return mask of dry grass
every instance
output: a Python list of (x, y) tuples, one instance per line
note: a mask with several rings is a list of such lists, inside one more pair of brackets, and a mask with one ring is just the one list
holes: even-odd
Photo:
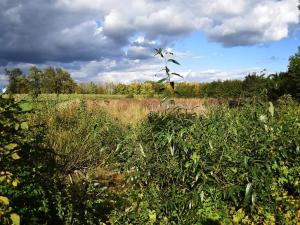
[[(160, 103), (160, 99), (154, 98), (149, 98), (147, 99), (91, 99), (85, 100), (85, 106), (88, 112), (92, 112), (96, 113), (100, 111), (104, 111), (113, 117), (119, 120), (125, 124), (135, 124), (147, 117), (150, 112), (157, 112), (166, 110), (168, 107), (165, 102), (161, 107)], [(196, 98), (182, 99), (179, 98), (175, 100), (175, 106), (170, 109), (177, 109), (189, 112), (202, 113), (205, 111), (205, 105), (211, 105), (218, 104), (218, 101), (214, 99), (198, 99)], [(59, 103), (57, 107), (61, 113), (67, 112), (71, 112), (77, 109), (80, 105), (80, 99), (75, 99), (66, 101)]]
[[(167, 104), (160, 105), (160, 99), (121, 99), (99, 100), (87, 100), (86, 105), (88, 111), (92, 111), (103, 110), (115, 118), (119, 119), (122, 123), (127, 124), (135, 124), (147, 117), (150, 112), (154, 112), (163, 111), (167, 109)], [(176, 99), (174, 108), (191, 112), (201, 113), (204, 112), (205, 107), (204, 106), (204, 101), (200, 99)]]

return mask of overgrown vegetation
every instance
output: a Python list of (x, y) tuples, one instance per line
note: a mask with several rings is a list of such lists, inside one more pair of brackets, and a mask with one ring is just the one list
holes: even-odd
[(150, 115), (141, 127), (140, 135), (137, 140), (134, 161), (128, 164), (136, 169), (132, 177), (132, 188), (128, 197), (129, 203), (125, 206), (123, 212), (117, 211), (114, 218), (118, 224), (292, 224), (299, 222), (300, 204), (299, 192), (300, 188), (299, 181), (300, 139), (299, 106), (284, 101), (274, 108), (273, 104), (263, 104), (255, 103), (238, 110), (230, 110), (223, 106), (211, 110), (204, 116), (177, 112)]
[(240, 108), (230, 109), (225, 105), (211, 106), (201, 113), (188, 113), (181, 109), (150, 113), (142, 123), (135, 125), (125, 125), (97, 107), (91, 109), (87, 100), (81, 100), (78, 105), (71, 102), (51, 103), (45, 108), (46, 104), (37, 102), (33, 104), (34, 111), (30, 111), (30, 104), (23, 102), (16, 102), (6, 96), (1, 96), (1, 150), (0, 217), (1, 224), (18, 224), (19, 217), (22, 224), (189, 224), (298, 224), (300, 209), (300, 183), (299, 179), (300, 164), (300, 106), (287, 95), (274, 104), (253, 99)]

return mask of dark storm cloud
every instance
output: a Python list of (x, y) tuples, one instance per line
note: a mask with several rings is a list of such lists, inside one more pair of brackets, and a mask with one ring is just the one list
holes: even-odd
[(30, 0), (24, 1), (10, 0), (8, 1), (1, 1), (0, 16), (0, 62), (2, 65), (6, 62), (25, 62), (38, 63), (50, 61), (67, 62), (71, 62), (77, 60), (87, 61), (95, 59), (100, 59), (104, 57), (117, 57), (123, 54), (120, 48), (128, 43), (127, 38), (121, 35), (117, 39), (112, 39), (105, 36), (100, 32), (97, 32), (96, 12), (90, 11), (86, 11), (74, 12), (58, 6), (54, 0), (47, 1), (41, 0)]

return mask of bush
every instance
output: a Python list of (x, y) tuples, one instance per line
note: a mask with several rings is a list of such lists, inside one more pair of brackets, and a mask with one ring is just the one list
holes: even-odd
[[(27, 122), (27, 114), (31, 109), (30, 104), (25, 102), (16, 102), (12, 99), (1, 95), (0, 102), (0, 128), (1, 132), (0, 153), (0, 194), (0, 224), (8, 225), (9, 224), (47, 224), (103, 224), (102, 221), (106, 221), (109, 213), (114, 206), (116, 195), (112, 192), (108, 192), (105, 184), (93, 179), (88, 179), (85, 175), (81, 176), (77, 179), (72, 179), (71, 174), (58, 164), (61, 160), (57, 161), (58, 157), (54, 150), (45, 148), (45, 143), (46, 127), (43, 121), (39, 121), (38, 126), (35, 126), (35, 120), (31, 120), (32, 123)], [(105, 146), (110, 147), (113, 143), (104, 137), (110, 129), (103, 128), (108, 131), (98, 131)], [(105, 117), (102, 125), (109, 122)], [(64, 124), (60, 123), (62, 128)], [(95, 128), (95, 124), (91, 125)]]
[(108, 116), (105, 112), (100, 110), (96, 112), (88, 111), (85, 106), (85, 102), (82, 101), (78, 107), (69, 106), (66, 108), (58, 108), (43, 110), (32, 120), (44, 124), (46, 132), (45, 144), (53, 149), (56, 154), (56, 160), (64, 174), (72, 173), (73, 171), (78, 170), (84, 171), (93, 167), (101, 165), (106, 166), (110, 164), (113, 164), (119, 160), (118, 152), (116, 151), (118, 146), (124, 137), (125, 133), (124, 127), (117, 121)]
[[(29, 130), (31, 127), (26, 120), (25, 114), (31, 110), (30, 104), (25, 102), (16, 102), (12, 99), (5, 96), (1, 95), (0, 100), (0, 105), (1, 149), (0, 165), (1, 171), (0, 193), (6, 196), (12, 201), (9, 203), (15, 213), (10, 215), (13, 223), (19, 225), (20, 217), (23, 224), (45, 224), (51, 216), (55, 221), (55, 208), (53, 204), (53, 198), (51, 192), (56, 188), (55, 181), (52, 179), (55, 168), (55, 163), (52, 151), (41, 147), (37, 140), (42, 136), (35, 136)], [(4, 220), (2, 220), (4, 224), (11, 224), (7, 218), (6, 214), (11, 212), (11, 208), (4, 210)], [(3, 216), (2, 207), (0, 217)]]
[(300, 161), (300, 108), (294, 104), (286, 105), (279, 104), (275, 110), (273, 104), (267, 105), (247, 105), (239, 109), (231, 109), (221, 106), (210, 111), (204, 116), (175, 112), (176, 113), (151, 114), (146, 122), (141, 126), (140, 134), (136, 146), (136, 154), (131, 165), (135, 170), (131, 177), (133, 186), (131, 191), (128, 195), (128, 202), (121, 211), (116, 211), (112, 220), (116, 224), (225, 224), (231, 223), (253, 224), (296, 224), (299, 220), (299, 202), (300, 185), (299, 181)]

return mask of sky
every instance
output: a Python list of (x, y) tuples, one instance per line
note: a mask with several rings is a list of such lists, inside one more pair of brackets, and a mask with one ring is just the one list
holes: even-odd
[(160, 78), (163, 63), (159, 57), (154, 57), (154, 49), (160, 47), (172, 51), (176, 60), (180, 62), (180, 66), (171, 66), (173, 72), (181, 73), (184, 77), (178, 80), (183, 81), (209, 82), (214, 80), (241, 79), (250, 73), (265, 71), (271, 73), (286, 71), (289, 57), (297, 52), (297, 48), (300, 44), (300, 22), (298, 6), (298, 0), (140, 0), (0, 0), (0, 85), (7, 83), (3, 70), (18, 67), (26, 72), (29, 67), (35, 65), (42, 68), (49, 66), (59, 66), (69, 71), (76, 82), (115, 82), (154, 81)]

